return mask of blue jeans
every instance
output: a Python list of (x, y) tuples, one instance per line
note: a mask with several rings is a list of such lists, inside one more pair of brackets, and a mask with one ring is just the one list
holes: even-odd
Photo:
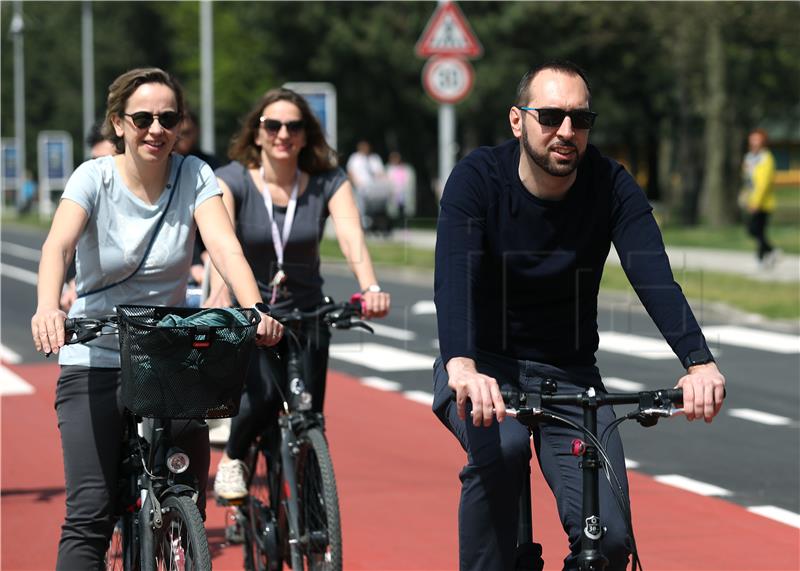
[[(434, 367), (434, 411), (442, 422), (458, 439), (467, 454), (467, 462), (460, 474), (462, 485), (459, 513), (459, 555), (461, 571), (508, 571), (514, 569), (519, 512), (518, 502), (523, 485), (527, 485), (526, 465), (532, 459), (528, 428), (510, 418), (500, 424), (495, 422), (489, 427), (477, 427), (458, 418), (454, 400), (450, 400), (451, 390), (447, 385), (448, 376), (440, 358)], [(548, 423), (536, 426), (533, 431), (533, 440), (540, 468), (556, 499), (561, 523), (569, 538), (570, 552), (564, 559), (564, 570), (576, 569), (582, 531), (582, 471), (579, 467), (579, 459), (571, 454), (571, 441), (576, 438), (584, 439), (583, 433), (560, 424)], [(590, 386), (604, 390), (596, 367), (573, 367), (566, 370), (531, 361), (517, 360), (482, 352), (477, 359), (478, 371), (496, 379), (502, 388), (516, 388), (528, 392), (539, 392), (541, 379), (548, 377), (558, 381), (558, 391), (564, 393), (580, 392)], [(600, 481), (600, 510), (603, 524), (608, 529), (602, 540), (602, 551), (609, 560), (608, 571), (625, 570), (630, 550), (625, 522), (608, 483), (601, 474)], [(608, 442), (607, 451), (627, 497), (628, 487), (621, 441), (616, 430)], [(574, 406), (547, 407), (581, 426), (583, 421), (582, 409)], [(615, 417), (613, 407), (605, 406), (598, 409), (598, 435)]]

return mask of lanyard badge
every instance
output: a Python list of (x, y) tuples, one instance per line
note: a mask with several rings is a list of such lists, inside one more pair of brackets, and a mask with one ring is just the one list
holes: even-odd
[(264, 185), (263, 198), (268, 214), (270, 221), (273, 244), (276, 255), (278, 266), (278, 270), (270, 283), (272, 291), (270, 304), (276, 302), (279, 287), (285, 283), (287, 278), (286, 274), (283, 269), (284, 261), (284, 253), (294, 220), (296, 210), (300, 176), (299, 168), (296, 172), (295, 181), (291, 193), (282, 232), (279, 232), (278, 227), (273, 214), (273, 205), (267, 181), (265, 177), (263, 165), (260, 172)]

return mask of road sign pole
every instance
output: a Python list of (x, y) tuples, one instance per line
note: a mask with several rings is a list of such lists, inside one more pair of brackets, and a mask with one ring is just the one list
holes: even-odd
[(88, 159), (92, 153), (84, 137), (88, 134), (95, 121), (94, 64), (93, 37), (93, 7), (90, 1), (84, 0), (82, 7), (82, 27), (81, 42), (82, 64), (82, 86), (83, 108), (83, 129), (82, 136), (84, 142), (83, 147), (83, 156)]
[(24, 69), (24, 48), (23, 41), (24, 25), (22, 11), (22, 2), (18, 0), (14, 5), (14, 12), (10, 28), (13, 41), (14, 64), (13, 68), (14, 84), (14, 126), (17, 151), (17, 168), (16, 203), (18, 210), (22, 203), (22, 191), (26, 176), (25, 98)]
[(439, 132), (439, 191), (440, 197), (448, 177), (455, 163), (455, 144), (456, 126), (455, 109), (453, 104), (442, 104), (439, 108), (438, 122)]
[(202, 0), (200, 4), (200, 18), (201, 84), (201, 115), (200, 119), (201, 141), (201, 149), (205, 152), (211, 154), (216, 153), (214, 111), (214, 87), (213, 83), (214, 75), (213, 52), (213, 9), (211, 0)]

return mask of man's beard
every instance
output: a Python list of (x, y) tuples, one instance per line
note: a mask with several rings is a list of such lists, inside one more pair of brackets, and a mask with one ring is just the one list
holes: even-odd
[(583, 156), (578, 150), (576, 144), (565, 141), (560, 141), (560, 146), (567, 146), (575, 149), (576, 153), (567, 160), (558, 160), (553, 157), (546, 151), (543, 153), (537, 153), (530, 144), (528, 137), (527, 130), (523, 122), (522, 129), (522, 134), (523, 148), (530, 159), (547, 173), (553, 176), (562, 177), (568, 176), (575, 171)]

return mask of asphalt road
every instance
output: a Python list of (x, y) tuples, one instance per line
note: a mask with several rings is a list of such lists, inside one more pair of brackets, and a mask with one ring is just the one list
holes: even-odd
[[(622, 430), (627, 456), (633, 469), (662, 481), (768, 513), (774, 518), (800, 528), (800, 338), (765, 327), (732, 329), (725, 317), (697, 312), (703, 327), (715, 333), (708, 337), (728, 382), (728, 397), (722, 414), (713, 423), (687, 422), (680, 417), (661, 421), (655, 428), (643, 429), (635, 423), (624, 423)], [(375, 336), (350, 332), (335, 332), (331, 368), (363, 378), (365, 384), (384, 390), (398, 391), (410, 399), (426, 402), (432, 391), (430, 365), (437, 353), (436, 322), (432, 309), (432, 275), (378, 269), (382, 285), (393, 294), (393, 313), (380, 323)], [(651, 388), (672, 387), (682, 371), (676, 358), (642, 342), (658, 342), (660, 336), (638, 303), (618, 298), (604, 299), (598, 320), (601, 333), (600, 370), (621, 391), (626, 380)], [(6, 225), (2, 229), (1, 339), (5, 361), (39, 362), (43, 359), (33, 351), (29, 335), (29, 319), (35, 308), (36, 253), (45, 235), (40, 231)], [(346, 298), (357, 286), (342, 266), (328, 266), (326, 270), (326, 292), (336, 299)]]

